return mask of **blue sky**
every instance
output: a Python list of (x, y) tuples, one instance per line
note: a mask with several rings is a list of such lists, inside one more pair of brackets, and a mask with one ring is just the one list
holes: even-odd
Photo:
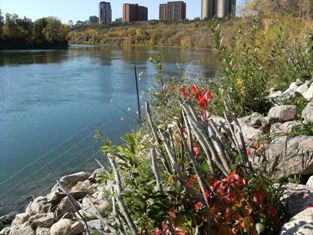
[[(66, 23), (70, 20), (76, 21), (79, 20), (86, 20), (92, 15), (98, 15), (98, 5), (101, 0), (30, 0), (0, 0), (0, 8), (3, 13), (16, 13), (21, 17), (26, 16), (34, 20), (46, 16), (53, 16), (57, 17)], [(167, 2), (167, 0), (112, 0), (111, 3), (113, 14), (113, 20), (122, 16), (122, 3), (137, 3), (149, 7), (149, 19), (158, 19), (158, 14), (159, 4), (162, 3)], [(187, 7), (187, 18), (191, 19), (200, 16), (201, 0), (185, 0)], [(237, 5), (243, 2), (243, 0), (237, 0)]]

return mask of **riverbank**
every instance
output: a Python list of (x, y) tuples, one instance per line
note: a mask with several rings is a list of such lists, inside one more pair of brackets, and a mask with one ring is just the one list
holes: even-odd
[[(140, 204), (136, 205), (136, 200), (152, 200), (160, 191), (167, 190), (164, 186), (172, 184), (161, 179), (159, 173), (162, 168), (161, 161), (157, 163), (154, 154), (150, 155), (156, 149), (148, 144), (153, 136), (148, 135), (140, 137), (136, 135), (128, 136), (124, 145), (118, 147), (117, 155), (113, 159), (114, 147), (106, 145), (101, 148), (113, 166), (108, 172), (103, 166), (91, 173), (85, 172), (79, 172), (61, 177), (47, 195), (37, 197), (26, 206), (25, 212), (18, 214), (14, 217), (6, 216), (0, 218), (0, 235), (35, 234), (47, 235), (66, 234), (87, 234), (87, 230), (93, 233), (115, 233), (121, 229), (119, 222), (128, 224), (123, 218), (126, 214), (130, 220), (134, 221), (137, 215)], [(313, 230), (307, 226), (312, 223), (313, 186), (313, 160), (313, 135), (308, 128), (313, 122), (313, 80), (309, 80), (303, 83), (299, 81), (292, 83), (287, 90), (272, 90), (267, 99), (274, 103), (266, 116), (256, 113), (236, 119), (231, 123), (234, 132), (232, 138), (242, 146), (246, 146), (246, 154), (254, 172), (257, 176), (254, 181), (262, 177), (266, 177), (251, 188), (246, 192), (253, 195), (253, 202), (258, 210), (275, 219), (282, 218), (277, 216), (283, 214), (283, 225), (279, 223), (279, 230), (270, 234), (292, 235), (296, 231), (309, 235)], [(222, 154), (230, 154), (223, 146), (227, 145), (233, 151), (238, 151), (230, 142), (227, 125), (229, 119), (221, 116), (211, 115), (206, 117), (211, 123), (207, 127), (215, 126), (211, 137), (205, 141), (212, 141), (215, 151), (222, 151), (218, 157), (222, 159)], [(244, 191), (247, 186), (242, 174), (238, 175), (230, 171), (228, 177), (219, 182), (228, 182), (235, 187), (240, 187)], [(297, 97), (302, 97), (309, 102), (302, 110), (297, 105), (276, 105), (281, 102), (293, 100)], [(172, 220), (176, 227), (177, 231), (184, 231), (176, 218), (186, 210), (170, 210)], [(195, 160), (200, 163), (204, 153), (201, 147), (205, 146), (200, 140), (198, 150), (194, 150)], [(268, 189), (262, 192), (260, 183), (269, 178), (281, 184), (267, 185)], [(135, 178), (136, 185), (126, 184), (131, 179), (124, 178), (125, 174)], [(197, 208), (188, 210), (199, 212), (205, 206), (196, 202)], [(170, 159), (175, 167), (188, 167), (182, 162), (178, 166), (176, 160)], [(135, 161), (135, 167), (130, 173), (128, 167), (129, 161)], [(120, 197), (120, 191), (115, 191), (119, 184), (123, 185), (123, 197)], [(264, 231), (261, 224), (254, 224), (256, 231)], [(218, 146), (215, 138), (223, 138), (224, 144)], [(188, 104), (182, 104), (182, 110), (186, 110), (189, 120)], [(243, 161), (235, 169), (248, 169), (248, 165), (242, 167)], [(227, 162), (216, 167), (226, 170)], [(136, 153), (127, 152), (133, 147), (138, 148)], [(183, 175), (178, 174), (178, 181), (187, 173), (182, 171)], [(166, 205), (154, 205), (160, 202), (156, 201), (151, 205), (161, 207)], [(180, 145), (174, 134), (175, 141), (173, 145)], [(275, 201), (270, 201), (270, 197), (274, 197), (279, 196)], [(187, 177), (188, 184), (196, 186), (195, 182), (191, 183)], [(169, 138), (162, 135), (159, 128), (160, 138)], [(148, 234), (158, 234), (157, 229)], [(125, 224), (125, 231), (132, 231)], [(157, 116), (154, 112), (152, 124)], [(222, 133), (223, 137), (218, 137), (218, 132)], [(150, 112), (148, 107), (148, 116), (150, 121)], [(166, 145), (166, 139), (160, 139)], [(165, 154), (171, 154), (168, 148)], [(161, 202), (165, 199), (156, 197)], [(200, 138), (205, 138), (201, 133)], [(292, 176), (298, 176), (298, 180)], [(180, 158), (179, 153), (175, 156)], [(125, 203), (124, 208), (121, 203)]]

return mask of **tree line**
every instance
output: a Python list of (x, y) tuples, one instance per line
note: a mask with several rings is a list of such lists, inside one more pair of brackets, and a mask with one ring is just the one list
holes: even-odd
[(29, 49), (44, 48), (42, 49), (51, 48), (64, 48), (68, 47), (68, 38), (69, 26), (62, 24), (60, 20), (54, 17), (47, 17), (38, 19), (34, 21), (26, 17), (22, 18), (15, 14), (11, 14), (7, 13), (4, 17), (0, 9), (0, 49)]

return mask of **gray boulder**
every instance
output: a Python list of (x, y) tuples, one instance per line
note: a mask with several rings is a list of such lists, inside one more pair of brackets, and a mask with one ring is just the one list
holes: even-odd
[(285, 206), (285, 210), (288, 217), (290, 218), (294, 216), (307, 208), (312, 206), (313, 204), (313, 188), (303, 185), (288, 183), (286, 183), (282, 185), (281, 189), (280, 189), (282, 194), (281, 199), (282, 202)]
[[(252, 115), (240, 118), (238, 118), (238, 121), (241, 127), (243, 135), (244, 135), (245, 139), (247, 145), (250, 145), (254, 143), (258, 139), (262, 136), (262, 134), (266, 133), (270, 130), (270, 126), (268, 120), (262, 115), (258, 113), (253, 113)], [(241, 138), (239, 137), (240, 131), (235, 122), (232, 122), (233, 127), (234, 125), (234, 130), (236, 135), (239, 140)]]
[(7, 226), (11, 224), (14, 218), (10, 215), (3, 215), (5, 216), (1, 216), (0, 219), (0, 231)]
[(64, 197), (57, 207), (55, 212), (57, 217), (58, 218), (62, 217), (66, 212), (70, 213), (74, 213), (77, 211), (74, 209), (80, 209), (80, 207), (77, 201), (73, 200), (66, 196), (67, 197)]
[(276, 106), (270, 109), (268, 116), (269, 117), (271, 121), (276, 122), (274, 121), (283, 122), (291, 121), (295, 119), (297, 114), (297, 109), (295, 105), (283, 105), (281, 106)]
[(60, 182), (64, 187), (71, 188), (75, 185), (80, 181), (84, 181), (88, 179), (89, 178), (91, 174), (86, 172), (78, 172), (73, 174), (64, 176), (60, 179)]
[(253, 167), (265, 173), (270, 177), (277, 179), (287, 176), (296, 174), (305, 175), (309, 175), (313, 174), (313, 136), (300, 136), (290, 139), (286, 136), (282, 136), (273, 140), (268, 146), (264, 156), (260, 157), (254, 157), (249, 159), (252, 163)]
[(9, 235), (10, 231), (11, 231), (11, 227), (7, 227), (3, 228), (0, 232), (0, 235)]
[(13, 225), (10, 229), (9, 235), (35, 235), (35, 230), (33, 230), (31, 226), (27, 223), (25, 223), (21, 225)]
[(87, 195), (87, 194), (92, 192), (92, 186), (89, 180), (90, 179), (86, 179), (88, 180), (82, 181), (77, 182), (75, 186), (73, 186), (70, 190), (71, 194), (73, 195), (75, 199), (80, 199)]
[(26, 213), (19, 213), (21, 214), (17, 214), (15, 217), (15, 218), (12, 223), (14, 225), (18, 225), (23, 224), (28, 221), (28, 220), (30, 216), (30, 214)]
[(313, 233), (313, 208), (308, 208), (293, 217), (289, 222), (285, 223), (281, 230), (280, 235), (312, 235)]
[(33, 216), (29, 218), (29, 221), (32, 227), (35, 228), (39, 227), (46, 228), (50, 228), (54, 222), (55, 222), (56, 218), (54, 214), (55, 213), (46, 213), (48, 214), (43, 213), (42, 214), (38, 214)]
[(302, 112), (302, 115), (301, 116), (305, 123), (313, 123), (313, 101), (309, 102)]
[(47, 198), (42, 196), (38, 196), (40, 197), (35, 198), (35, 200), (29, 203), (25, 211), (27, 213), (31, 215), (39, 213), (44, 213), (48, 212), (48, 211), (51, 206), (51, 204), (49, 203)]
[(99, 231), (103, 231), (104, 230), (104, 226), (103, 228), (101, 221), (98, 219), (94, 220), (91, 220), (87, 222), (88, 227), (95, 232)]
[(293, 128), (298, 127), (302, 125), (301, 122), (297, 121), (288, 121), (290, 122), (280, 123), (276, 123), (271, 126), (271, 130), (270, 131), (271, 135), (280, 135), (278, 136), (286, 135), (290, 134)]

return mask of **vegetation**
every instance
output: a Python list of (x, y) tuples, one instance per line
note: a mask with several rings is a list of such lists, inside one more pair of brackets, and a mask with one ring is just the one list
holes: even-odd
[(40, 48), (66, 48), (68, 45), (68, 35), (69, 27), (62, 24), (60, 20), (52, 17), (43, 18), (32, 22), (32, 20), (25, 17), (21, 19), (15, 14), (7, 14), (3, 18), (0, 10), (0, 49), (17, 49)]
[[(266, 98), (270, 87), (286, 88), (291, 81), (312, 79), (313, 75), (312, 61), (313, 57), (312, 22), (306, 11), (284, 14), (284, 10), (278, 12), (275, 4), (285, 4), (289, 1), (262, 1), (252, 1), (245, 10), (251, 15), (230, 23), (221, 21), (181, 23), (175, 24), (177, 31), (164, 39), (159, 39), (163, 45), (170, 45), (170, 39), (179, 33), (179, 29), (185, 29), (175, 44), (182, 46), (182, 39), (189, 29), (185, 24), (198, 24), (195, 34), (205, 28), (211, 39), (209, 46), (214, 45), (219, 61), (219, 81), (201, 81), (190, 84), (185, 80), (183, 70), (175, 78), (168, 81), (160, 58), (151, 59), (158, 73), (156, 80), (159, 84), (158, 89), (152, 93), (146, 108), (148, 117), (141, 127), (140, 131), (127, 134), (123, 146), (115, 146), (106, 140), (101, 148), (103, 153), (113, 168), (102, 176), (104, 182), (111, 181), (112, 189), (107, 191), (108, 198), (112, 199), (112, 220), (116, 221), (116, 229), (123, 235), (125, 230), (135, 234), (277, 234), (286, 219), (280, 199), (279, 188), (273, 186), (275, 182), (249, 164), (248, 158), (254, 156), (248, 151), (251, 147), (262, 157), (266, 151), (265, 146), (256, 143), (252, 146), (246, 146), (243, 138), (235, 137), (231, 123), (240, 130), (237, 117), (232, 111), (241, 116), (256, 112), (266, 113), (270, 107)], [(155, 26), (144, 25), (133, 32), (132, 44), (151, 42), (150, 30), (159, 26), (165, 27), (156, 32), (162, 34), (173, 26), (160, 23)], [(124, 32), (123, 44), (128, 40), (126, 27), (120, 26), (98, 32), (93, 30), (87, 40), (107, 40), (110, 36), (101, 37), (112, 32), (111, 38), (122, 39), (118, 32)], [(303, 133), (312, 134), (311, 126), (307, 125), (300, 128), (294, 128), (292, 134)], [(216, 114), (222, 115), (227, 122), (219, 127), (212, 116)], [(224, 32), (226, 24), (232, 25), (233, 34), (225, 39)], [(293, 101), (300, 109), (307, 103), (302, 99), (297, 98)], [(83, 37), (85, 28), (71, 32), (71, 37), (79, 35)], [(294, 1), (292, 6), (298, 7), (306, 1)], [(298, 182), (302, 179), (297, 176), (288, 180), (292, 182)], [(193, 37), (191, 28), (189, 36)], [(190, 45), (195, 46), (193, 39)], [(99, 33), (95, 38), (93, 33)]]

